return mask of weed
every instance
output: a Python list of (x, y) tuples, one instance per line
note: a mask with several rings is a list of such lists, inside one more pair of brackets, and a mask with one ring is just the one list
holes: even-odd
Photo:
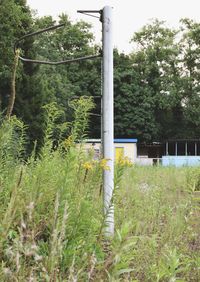
[[(78, 144), (74, 141), (84, 139), (87, 121), (92, 104), (85, 99), (78, 101), (73, 101), (76, 121), (66, 125), (70, 132), (68, 137), (64, 136), (64, 126), (58, 123), (59, 117), (62, 113), (56, 110), (56, 105), (47, 106), (47, 122), (43, 148), (38, 156), (33, 152), (28, 160), (23, 160), (23, 152), (26, 127), (13, 116), (9, 120), (1, 121), (0, 136), (0, 254), (1, 261), (0, 272), (0, 281), (136, 281), (140, 282), (153, 281), (198, 281), (200, 274), (200, 247), (199, 234), (200, 230), (198, 201), (194, 201), (194, 191), (198, 190), (199, 169), (185, 168), (144, 167), (130, 166), (127, 160), (123, 162), (116, 164), (115, 187), (113, 198), (115, 209), (115, 237), (109, 241), (104, 238), (103, 231), (105, 224), (105, 217), (103, 213), (102, 193), (99, 192), (102, 185), (102, 170), (108, 169), (106, 160), (94, 161), (85, 153), (83, 143)], [(59, 139), (55, 148), (55, 127)]]

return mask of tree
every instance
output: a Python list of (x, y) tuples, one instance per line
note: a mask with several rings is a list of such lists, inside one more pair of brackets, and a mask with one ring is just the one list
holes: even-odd
[[(2, 0), (0, 2), (0, 16), (1, 20), (0, 31), (0, 63), (0, 110), (3, 111), (5, 110), (8, 104), (8, 100), (11, 90), (11, 81), (14, 56), (13, 48), (15, 40), (25, 34), (30, 27), (32, 22), (29, 9), (26, 5), (24, 1), (8, 0), (10, 1)], [(17, 74), (17, 81), (20, 83), (22, 76), (22, 68), (19, 68)]]
[(180, 41), (181, 57), (181, 66), (182, 66), (180, 75), (181, 77), (181, 83), (182, 103), (183, 111), (185, 119), (186, 127), (185, 138), (190, 135), (190, 138), (199, 138), (200, 134), (200, 118), (199, 114), (200, 110), (200, 83), (199, 85), (200, 77), (200, 24), (193, 21), (189, 19), (181, 19), (182, 27), (181, 26), (182, 33), (182, 37)]
[[(200, 53), (199, 49), (200, 39), (200, 25), (189, 19), (183, 19), (181, 31), (173, 30), (166, 27), (162, 21), (156, 20), (145, 26), (133, 36), (132, 42), (136, 48), (130, 55), (121, 54), (115, 49), (114, 54), (114, 84), (115, 118), (115, 137), (135, 137), (145, 142), (157, 141), (170, 138), (187, 138), (188, 135), (194, 138), (199, 137), (200, 131), (200, 120), (199, 116), (200, 104), (200, 87), (198, 82), (200, 78)], [(101, 111), (101, 58), (90, 61), (83, 61), (55, 67), (25, 63), (19, 63), (16, 79), (17, 85), (17, 94), (14, 109), (14, 113), (24, 121), (29, 127), (29, 146), (37, 139), (41, 145), (43, 136), (44, 118), (43, 105), (54, 101), (64, 113), (61, 121), (71, 121), (73, 109), (69, 106), (71, 100), (78, 96), (95, 96), (96, 107), (91, 116), (89, 135), (94, 138), (100, 137), (101, 121), (99, 115)], [(23, 56), (29, 58), (56, 61), (99, 53), (99, 47), (94, 45), (93, 36), (89, 24), (82, 21), (72, 23), (67, 15), (61, 14), (57, 23), (65, 23), (65, 27), (29, 38), (21, 42), (20, 51)], [(5, 111), (8, 105), (8, 99), (11, 92), (11, 85), (12, 67), (14, 58), (13, 47), (14, 42), (24, 34), (57, 24), (53, 17), (33, 18), (25, 0), (0, 0), (0, 15), (1, 19), (0, 32), (0, 111)]]
[[(49, 99), (54, 100), (65, 113), (65, 119), (70, 120), (72, 116), (72, 110), (69, 106), (69, 101), (76, 96), (100, 96), (101, 92), (101, 62), (99, 58), (95, 60), (87, 61), (82, 61), (54, 67), (50, 66), (41, 66), (40, 71), (44, 80)], [(59, 23), (65, 23), (65, 26), (53, 32), (39, 36), (35, 42), (35, 48), (37, 51), (38, 57), (44, 60), (58, 61), (76, 57), (80, 57), (98, 53), (98, 47), (93, 45), (93, 36), (90, 30), (90, 25), (82, 21), (73, 24), (69, 19), (68, 16), (63, 14), (59, 19)], [(94, 137), (100, 137), (100, 118), (92, 116), (91, 120), (90, 135)], [(37, 29), (44, 28), (48, 26), (55, 25), (55, 21), (50, 17), (46, 17), (35, 20)], [(93, 113), (100, 113), (100, 104), (95, 97), (95, 102), (97, 102), (97, 106)]]
[[(143, 100), (145, 104), (148, 98), (151, 102), (150, 110), (154, 118), (152, 121), (156, 130), (151, 134), (151, 141), (159, 140), (181, 136), (184, 125), (184, 119), (181, 101), (181, 85), (179, 65), (179, 46), (176, 42), (177, 31), (165, 27), (163, 22), (156, 20), (150, 24), (143, 27), (141, 31), (134, 33), (133, 42), (137, 44), (137, 51), (132, 53), (131, 57), (136, 70), (137, 70), (144, 89), (146, 94)], [(145, 115), (149, 115), (147, 111)]]
[(146, 86), (145, 81), (141, 80), (139, 71), (136, 66), (133, 66), (133, 61), (130, 57), (123, 54), (119, 54), (116, 49), (114, 59), (115, 57), (115, 73), (114, 71), (115, 77), (114, 83), (115, 87), (114, 89), (115, 97), (115, 136), (120, 137), (139, 138), (140, 141), (148, 141), (156, 135), (157, 129), (153, 111), (152, 110), (152, 100), (150, 95), (149, 90)]
[[(39, 144), (42, 143), (44, 122), (44, 117), (43, 106), (48, 103), (53, 101), (57, 103), (60, 108), (64, 110), (65, 114), (63, 121), (70, 120), (72, 115), (72, 110), (69, 106), (69, 101), (74, 96), (88, 95), (87, 96), (95, 95), (99, 90), (96, 82), (100, 81), (100, 73), (96, 65), (91, 62), (84, 62), (56, 67), (48, 66), (41, 66), (24, 62), (19, 64), (17, 74), (16, 89), (17, 95), (13, 113), (19, 117), (28, 125), (29, 141), (28, 146), (30, 150), (33, 141), (38, 140)], [(96, 47), (92, 47), (93, 36), (90, 30), (90, 25), (82, 21), (74, 24), (70, 21), (67, 15), (60, 15), (59, 23), (66, 23), (65, 28), (61, 29), (38, 36), (28, 38), (20, 43), (20, 52), (24, 57), (33, 59), (38, 58), (45, 60), (52, 60), (56, 61), (71, 57), (87, 55), (96, 52)], [(57, 24), (51, 17), (38, 18), (34, 19), (29, 9), (26, 5), (26, 1), (20, 1), (14, 0), (8, 1), (2, 0), (1, 5), (0, 14), (2, 21), (0, 28), (1, 40), (1, 59), (0, 82), (0, 94), (1, 110), (5, 110), (8, 104), (8, 100), (10, 93), (10, 84), (12, 73), (12, 68), (14, 56), (13, 49), (14, 42), (26, 33)]]

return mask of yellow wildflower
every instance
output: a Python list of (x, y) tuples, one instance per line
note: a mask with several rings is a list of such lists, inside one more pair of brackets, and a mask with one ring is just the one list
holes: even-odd
[(64, 140), (63, 145), (65, 149), (67, 149), (71, 147), (73, 143), (73, 137), (71, 134), (69, 137)]
[(110, 170), (110, 168), (107, 164), (109, 160), (110, 159), (101, 159), (100, 162), (100, 167), (104, 170)]
[(92, 162), (86, 162), (82, 165), (83, 167), (83, 168), (87, 170), (91, 170), (93, 167), (93, 166)]
[(121, 157), (118, 161), (117, 163), (122, 166), (127, 167), (131, 167), (133, 165), (129, 158), (127, 157)]

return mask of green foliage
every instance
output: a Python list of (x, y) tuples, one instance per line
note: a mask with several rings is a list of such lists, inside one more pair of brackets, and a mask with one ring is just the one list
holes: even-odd
[[(199, 276), (199, 193), (199, 169), (182, 168), (178, 169), (155, 167), (142, 168), (134, 167), (128, 168), (121, 164), (116, 164), (114, 201), (116, 229), (114, 238), (108, 242), (102, 235), (105, 218), (102, 214), (103, 206), (101, 194), (102, 186), (102, 170), (107, 168), (100, 163), (92, 161), (90, 155), (85, 154), (82, 143), (77, 144), (73, 141), (82, 141), (88, 132), (93, 137), (98, 137), (100, 130), (100, 120), (95, 118), (88, 123), (91, 111), (100, 114), (100, 99), (95, 106), (92, 97), (101, 95), (101, 67), (99, 60), (72, 64), (58, 67), (36, 66), (29, 64), (19, 64), (16, 78), (17, 92), (14, 112), (21, 120), (14, 116), (9, 120), (1, 119), (0, 136), (0, 252), (1, 262), (0, 281), (175, 281), (197, 281)], [(130, 56), (114, 52), (115, 64), (115, 134), (120, 137), (137, 137), (141, 141), (150, 141), (165, 138), (174, 138), (199, 137), (199, 84), (199, 24), (189, 19), (184, 19), (178, 35), (180, 39), (177, 43), (177, 31), (165, 27), (163, 22), (154, 21), (135, 34), (133, 41), (138, 47)], [(1, 0), (0, 16), (2, 20), (0, 28), (0, 45), (1, 49), (0, 68), (0, 107), (5, 111), (10, 93), (10, 81), (14, 55), (12, 47), (15, 40), (28, 32), (57, 24), (51, 17), (34, 19), (24, 1), (9, 1)], [(92, 45), (93, 39), (89, 24), (82, 22), (72, 23), (66, 15), (60, 15), (59, 22), (66, 22), (65, 28), (22, 42), (21, 53), (27, 57), (55, 61), (98, 52), (98, 48)]]
[[(120, 54), (115, 49), (114, 54), (115, 132), (116, 137), (137, 137), (141, 142), (145, 142), (173, 138), (199, 138), (199, 84), (199, 24), (189, 19), (182, 19), (180, 30), (174, 30), (166, 27), (164, 22), (155, 19), (133, 35), (132, 43), (135, 48), (130, 55)], [(74, 96), (78, 97), (83, 96), (95, 97), (95, 107), (92, 112), (100, 115), (101, 107), (101, 63), (99, 59), (58, 66), (40, 66), (27, 63), (19, 64), (16, 77), (16, 101), (14, 107), (14, 113), (28, 125), (28, 132), (27, 155), (31, 152), (36, 139), (40, 148), (43, 142), (44, 112), (43, 105), (55, 102), (63, 113), (61, 122), (72, 121), (73, 110), (69, 107), (69, 102)], [(20, 46), (22, 55), (26, 57), (57, 61), (100, 52), (99, 47), (94, 45), (94, 38), (91, 32), (91, 27), (88, 23), (81, 21), (73, 23), (65, 13), (59, 16), (58, 23), (65, 23), (64, 27), (34, 37), (23, 41)], [(11, 90), (10, 84), (13, 61), (13, 45), (16, 39), (29, 32), (57, 24), (55, 20), (50, 16), (39, 18), (32, 15), (25, 1), (8, 1), (2, 0), (0, 14), (2, 21), (0, 29), (1, 38), (0, 100), (1, 110), (6, 111)], [(93, 115), (87, 133), (94, 138), (100, 137), (100, 117)]]
[[(101, 202), (98, 203), (99, 208), (95, 210), (99, 194), (95, 192), (99, 185), (95, 188), (90, 181), (95, 180), (92, 176), (83, 181), (85, 177), (85, 170), (82, 164), (87, 157), (73, 146), (65, 152), (61, 141), (56, 150), (52, 151), (53, 137), (54, 131), (57, 127), (56, 120), (62, 114), (56, 107), (54, 103), (46, 107), (47, 115), (47, 122), (44, 147), (39, 158), (32, 157), (24, 163), (16, 156), (11, 153), (21, 151), (24, 133), (22, 123), (13, 118), (3, 122), (0, 133), (1, 155), (1, 164), (2, 168), (0, 193), (1, 209), (0, 243), (2, 251), (0, 255), (3, 260), (2, 268), (0, 274), (2, 280), (9, 278), (22, 280), (31, 278), (48, 281), (54, 278), (59, 268), (60, 274), (60, 279), (64, 278), (64, 273), (69, 273), (75, 256), (77, 265), (83, 265), (83, 270), (87, 269), (87, 260), (94, 251), (101, 256), (101, 249), (97, 242), (97, 238), (101, 223), (101, 216), (98, 212), (101, 208)], [(81, 99), (75, 102), (77, 111), (83, 110), (83, 121), (78, 120), (74, 124), (73, 131), (76, 137), (82, 133), (82, 128), (86, 128), (86, 120), (87, 112), (91, 108), (92, 102)], [(80, 152), (82, 156), (80, 163)], [(84, 273), (79, 274), (84, 277)], [(26, 264), (28, 268), (24, 269)]]
[[(178, 137), (181, 128), (180, 124), (181, 120), (177, 124), (178, 112), (180, 105), (179, 93), (180, 79), (178, 71), (178, 56), (180, 52), (178, 44), (175, 42), (177, 31), (171, 30), (165, 27), (163, 22), (156, 20), (151, 23), (152, 24), (147, 25), (140, 31), (134, 34), (133, 42), (138, 45), (138, 51), (132, 54), (133, 63), (135, 64), (135, 69), (137, 70), (140, 81), (144, 90), (144, 101), (151, 101), (150, 107), (149, 111), (146, 107), (147, 112), (151, 111), (152, 115), (150, 128), (154, 127), (150, 136), (151, 140), (160, 140), (163, 138), (174, 138)], [(182, 117), (180, 114), (180, 120)]]
[[(190, 21), (190, 29), (191, 33), (187, 31), (187, 25), (183, 26), (182, 31), (179, 31), (178, 38), (175, 37), (176, 33), (171, 36), (171, 43), (165, 47), (164, 51), (166, 63), (163, 64), (163, 60), (159, 64), (159, 68), (161, 68), (161, 73), (160, 73), (162, 85), (157, 100), (162, 102), (160, 99), (164, 99), (160, 109), (157, 114), (160, 121), (163, 122), (163, 135), (170, 136), (173, 138), (187, 138), (188, 134), (192, 138), (199, 136), (197, 124), (199, 118), (194, 116), (198, 106), (197, 97), (198, 87), (196, 83), (196, 75), (194, 70), (198, 69), (197, 63), (199, 55), (195, 50), (197, 41), (193, 40), (191, 34), (197, 29), (198, 31), (198, 24)], [(189, 21), (186, 19), (181, 21), (187, 23)], [(191, 118), (188, 116), (193, 115), (193, 123)], [(196, 106), (194, 105), (194, 101), (196, 101)], [(167, 34), (163, 37), (167, 38)]]
[[(79, 96), (84, 95), (91, 96), (96, 94), (98, 87), (94, 85), (98, 78), (98, 72), (95, 65), (90, 62), (83, 62), (58, 67), (40, 66), (28, 63), (19, 64), (16, 77), (16, 99), (14, 107), (14, 113), (24, 121), (28, 126), (28, 132), (27, 154), (30, 154), (34, 143), (37, 139), (38, 148), (42, 146), (44, 136), (43, 133), (45, 125), (44, 112), (44, 105), (50, 103), (55, 102), (64, 113), (62, 116), (62, 121), (71, 120), (73, 112), (68, 103), (72, 96)], [(1, 36), (1, 46), (0, 93), (0, 106), (2, 111), (6, 111), (11, 90), (10, 83), (14, 56), (13, 49), (14, 42), (26, 33), (56, 24), (56, 22), (51, 17), (37, 18), (35, 19), (24, 1), (7, 1), (1, 0), (1, 15), (2, 23), (0, 32)], [(67, 24), (64, 28), (25, 40), (19, 45), (22, 56), (34, 59), (39, 58), (45, 60), (52, 60), (57, 61), (73, 57), (95, 53), (95, 49), (92, 45), (93, 36), (90, 30), (90, 25), (81, 21), (74, 24), (69, 20), (68, 16), (64, 14), (60, 16), (59, 23), (63, 23)], [(86, 76), (86, 72), (91, 73)], [(9, 16), (11, 20), (8, 21)]]
[(24, 148), (26, 141), (26, 126), (19, 120), (14, 116), (13, 116), (10, 121), (1, 119), (0, 142), (0, 156), (1, 161), (0, 162), (2, 166), (6, 163), (4, 162), (10, 161), (11, 163), (15, 161), (16, 162), (21, 159), (22, 160), (24, 156)]
[(198, 64), (200, 54), (199, 49), (199, 44), (200, 40), (199, 33), (200, 28), (200, 24), (188, 19), (184, 19), (181, 21), (182, 25), (182, 38), (180, 42), (180, 46), (182, 51), (182, 62), (184, 66), (181, 70), (182, 83), (182, 87), (181, 91), (183, 96), (183, 112), (187, 123), (188, 129), (190, 136), (196, 137), (199, 136), (199, 118), (197, 114), (199, 107), (199, 86), (198, 82), (199, 78), (199, 62)]
[(75, 279), (82, 281), (197, 281), (199, 274), (199, 241), (197, 235), (200, 227), (195, 219), (199, 215), (197, 206), (193, 204), (190, 186), (190, 176), (196, 173), (194, 169), (186, 168), (179, 169), (158, 167), (136, 167), (122, 168), (122, 161), (118, 166), (119, 172), (116, 185), (114, 198), (116, 231), (113, 239), (106, 241), (102, 235), (102, 227), (105, 219), (102, 213), (102, 198), (100, 193), (102, 182), (102, 164), (91, 160), (89, 155), (85, 154), (81, 147), (73, 144), (73, 139), (82, 137), (82, 128), (87, 128), (86, 120), (93, 104), (85, 98), (71, 102), (75, 109), (75, 117), (78, 112), (84, 112), (82, 118), (70, 124), (71, 132), (76, 134), (62, 143), (62, 134), (58, 135), (61, 139), (56, 148), (52, 149), (55, 129), (63, 130), (62, 124), (58, 122), (62, 113), (54, 103), (44, 107), (47, 113), (46, 120), (46, 129), (44, 146), (39, 157), (33, 152), (31, 157), (25, 162), (20, 158), (25, 139), (24, 134), (25, 127), (22, 122), (13, 117), (9, 120), (2, 121), (0, 132), (0, 155), (1, 159), (0, 194), (0, 257), (2, 262), (0, 270), (0, 281), (26, 280), (45, 281), (71, 281)]
[[(19, 3), (19, 1), (9, 0), (11, 1), (1, 0), (0, 3), (1, 8), (0, 11), (1, 24), (0, 29), (0, 48), (1, 52), (0, 61), (0, 111), (5, 110), (8, 104), (8, 98), (11, 92), (10, 85), (11, 78), (12, 74), (14, 55), (13, 49), (13, 45), (16, 39), (20, 37), (26, 33), (31, 24), (32, 20), (30, 16), (30, 12), (28, 7), (23, 3)], [(20, 70), (18, 70), (17, 75), (17, 81), (21, 81), (22, 74)]]
[(133, 62), (130, 57), (123, 54), (119, 54), (115, 51), (115, 91), (115, 135), (118, 137), (135, 137), (139, 138), (140, 142), (144, 141), (149, 141), (153, 139), (157, 138), (158, 132), (158, 125), (155, 120), (154, 110), (154, 102), (150, 91), (146, 85), (141, 81), (142, 79), (139, 73), (139, 70), (132, 66)]
[(77, 99), (71, 100), (70, 105), (71, 108), (74, 109), (74, 121), (72, 131), (72, 136), (74, 136), (74, 139), (77, 140), (81, 140), (83, 139), (87, 129), (88, 129), (88, 124), (89, 116), (91, 111), (94, 107), (94, 105), (93, 101), (91, 97), (82, 96), (80, 99)]
[(127, 137), (135, 136), (141, 141), (147, 142), (172, 138), (199, 138), (199, 119), (198, 115), (199, 95), (199, 87), (198, 83), (199, 77), (199, 32), (199, 24), (189, 19), (183, 19), (181, 30), (173, 30), (165, 27), (164, 22), (156, 20), (145, 26), (139, 31), (134, 34), (132, 41), (135, 48), (129, 57), (115, 52), (115, 115), (116, 135), (120, 137)]
[(192, 169), (188, 172), (187, 179), (188, 190), (191, 192), (198, 191), (200, 191), (200, 172), (198, 168), (190, 168)]

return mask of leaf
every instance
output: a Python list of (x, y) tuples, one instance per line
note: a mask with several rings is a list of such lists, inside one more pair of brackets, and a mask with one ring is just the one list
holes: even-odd
[[(126, 269), (122, 269), (117, 272), (117, 275), (120, 276), (122, 274), (129, 273), (134, 271), (136, 270), (132, 268), (128, 268)], [(132, 281), (136, 281), (138, 280), (134, 280)]]

